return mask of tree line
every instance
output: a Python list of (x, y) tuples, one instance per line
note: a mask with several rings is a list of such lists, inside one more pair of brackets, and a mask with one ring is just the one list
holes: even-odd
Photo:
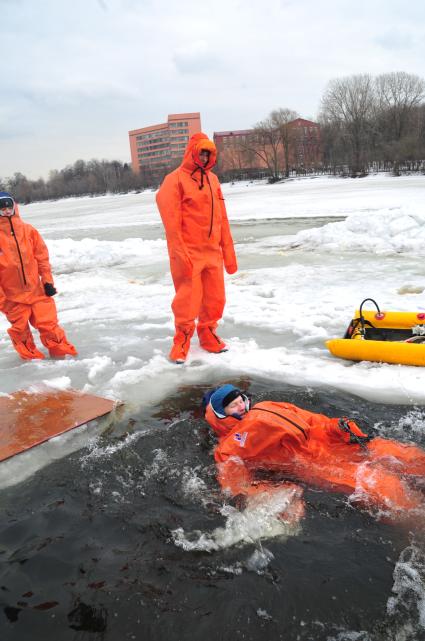
[(293, 126), (300, 114), (288, 108), (274, 110), (243, 136), (235, 136), (234, 141), (227, 146), (221, 168), (222, 178), (241, 175), (247, 168), (252, 171), (264, 168), (272, 181), (293, 174), (316, 172), (359, 176), (366, 175), (369, 170), (392, 170), (397, 176), (403, 168), (409, 170), (425, 170), (425, 81), (418, 76), (402, 72), (393, 72), (373, 77), (369, 74), (355, 75), (330, 81), (323, 94), (318, 120), (321, 129)]
[[(330, 81), (323, 95), (318, 119), (320, 140), (310, 140), (300, 135), (302, 128), (295, 128), (290, 124), (299, 117), (298, 113), (288, 108), (276, 109), (252, 128), (246, 136), (238, 137), (230, 154), (233, 175), (242, 175), (244, 169), (259, 167), (273, 180), (296, 173), (322, 172), (355, 176), (365, 175), (371, 170), (391, 170), (397, 176), (404, 169), (425, 171), (425, 81), (418, 76), (404, 72), (391, 72), (374, 77), (368, 74), (354, 75)], [(128, 163), (93, 159), (89, 161), (79, 160), (63, 169), (51, 171), (47, 180), (29, 180), (20, 172), (7, 179), (0, 179), (0, 190), (10, 191), (19, 202), (27, 202), (83, 195), (98, 195), (108, 193), (121, 193), (156, 186), (170, 167), (162, 167), (160, 176), (148, 168), (136, 175)], [(316, 143), (320, 143), (320, 156), (316, 152)]]
[(36, 201), (62, 198), (71, 196), (94, 195), (101, 195), (107, 193), (124, 193), (145, 187), (143, 177), (133, 172), (129, 164), (117, 161), (97, 160), (93, 159), (89, 161), (78, 160), (72, 165), (67, 166), (63, 169), (51, 171), (47, 180), (40, 179), (36, 180), (27, 179), (22, 173), (16, 173), (10, 178), (0, 181), (0, 190), (9, 191), (18, 202), (25, 203)]
[(319, 119), (323, 146), (323, 164), (333, 167), (346, 166), (351, 175), (362, 175), (368, 172), (370, 167), (381, 168), (391, 168), (397, 176), (400, 172), (400, 168), (405, 165), (413, 169), (417, 167), (424, 168), (425, 150), (425, 81), (418, 76), (402, 72), (392, 72), (373, 77), (368, 74), (356, 75), (331, 81), (326, 89), (322, 101)]

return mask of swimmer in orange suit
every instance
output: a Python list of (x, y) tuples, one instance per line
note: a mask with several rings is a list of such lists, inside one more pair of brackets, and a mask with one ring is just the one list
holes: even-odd
[(392, 517), (402, 517), (406, 511), (410, 513), (424, 507), (423, 495), (414, 485), (415, 477), (425, 477), (425, 452), (418, 447), (379, 437), (369, 438), (352, 420), (329, 417), (311, 412), (285, 402), (263, 401), (252, 406), (245, 393), (232, 385), (225, 385), (205, 395), (206, 412), (205, 417), (219, 439), (214, 454), (218, 467), (218, 478), (223, 490), (233, 495), (251, 495), (265, 488), (265, 482), (257, 484), (254, 473), (260, 469), (278, 473), (293, 481), (301, 481), (310, 485), (348, 494), (352, 502), (376, 507)]

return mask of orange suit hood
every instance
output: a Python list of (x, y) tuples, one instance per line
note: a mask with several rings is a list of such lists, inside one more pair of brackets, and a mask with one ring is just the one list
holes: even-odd
[[(196, 169), (202, 169), (206, 171), (210, 170), (216, 163), (217, 153), (215, 145), (204, 133), (200, 132), (195, 134), (191, 137), (187, 146), (185, 152), (181, 165), (181, 168), (187, 171), (192, 172), (196, 171)], [(199, 155), (202, 150), (207, 150), (210, 154), (209, 160), (206, 166), (202, 165)]]
[(239, 419), (233, 416), (227, 416), (224, 418), (218, 418), (214, 412), (212, 408), (211, 403), (209, 403), (206, 410), (205, 418), (209, 424), (212, 428), (215, 434), (219, 439), (227, 435), (235, 428), (241, 425), (241, 421), (243, 421), (243, 418)]

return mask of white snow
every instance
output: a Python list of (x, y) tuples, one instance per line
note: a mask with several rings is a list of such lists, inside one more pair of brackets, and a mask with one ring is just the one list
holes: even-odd
[(188, 362), (179, 367), (166, 360), (173, 334), (173, 321), (170, 308), (173, 292), (163, 231), (152, 190), (137, 194), (72, 199), (21, 206), (21, 216), (40, 230), (49, 247), (58, 291), (57, 300), (60, 321), (79, 350), (79, 358), (60, 361), (20, 362), (7, 337), (7, 319), (0, 317), (0, 393), (6, 393), (42, 382), (76, 388), (124, 401), (132, 412), (153, 405), (185, 383), (207, 385), (245, 375), (281, 380), (297, 385), (325, 386), (349, 392), (368, 399), (390, 403), (420, 404), (425, 402), (424, 372), (423, 368), (339, 360), (331, 356), (323, 343), (329, 338), (342, 336), (354, 310), (365, 297), (375, 298), (383, 310), (425, 311), (425, 274), (422, 261), (425, 251), (425, 176), (395, 178), (383, 175), (360, 179), (314, 178), (269, 185), (262, 182), (223, 185), (236, 245), (240, 271), (226, 278), (227, 303), (220, 333), (231, 348), (226, 354), (214, 355), (201, 351), (195, 338)]

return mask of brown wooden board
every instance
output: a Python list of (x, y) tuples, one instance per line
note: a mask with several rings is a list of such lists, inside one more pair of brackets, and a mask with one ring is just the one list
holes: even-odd
[(44, 390), (39, 392), (18, 391), (8, 396), (0, 397), (0, 461), (4, 460), (44, 442), (52, 438), (111, 412), (116, 407), (116, 402), (103, 398), (73, 390)]

